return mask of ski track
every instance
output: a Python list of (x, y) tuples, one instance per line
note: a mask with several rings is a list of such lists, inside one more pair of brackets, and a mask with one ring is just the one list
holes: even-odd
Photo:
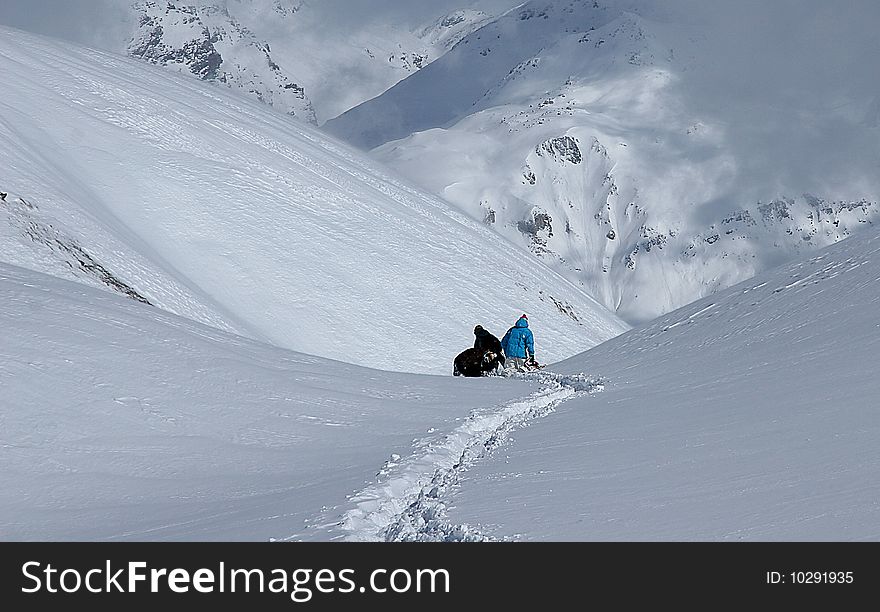
[(577, 396), (599, 392), (604, 389), (605, 380), (583, 374), (565, 375), (545, 371), (511, 375), (516, 378), (539, 381), (542, 388), (532, 395), (472, 413), (461, 426), (438, 442), (426, 444), (403, 462), (395, 455), (378, 474), (387, 478), (368, 487), (350, 498), (355, 505), (336, 526), (344, 531), (343, 539), (351, 541), (494, 541), (499, 539), (466, 524), (453, 524), (445, 519), (447, 504), (465, 471), (508, 441), (511, 432), (553, 412), (560, 404)]

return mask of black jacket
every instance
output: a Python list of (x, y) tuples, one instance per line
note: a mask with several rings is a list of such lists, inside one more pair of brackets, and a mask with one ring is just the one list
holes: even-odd
[(498, 361), (503, 365), (505, 361), (500, 340), (489, 332), (478, 325), (474, 331), (475, 337), (474, 348), (484, 351), (488, 350), (498, 355)]

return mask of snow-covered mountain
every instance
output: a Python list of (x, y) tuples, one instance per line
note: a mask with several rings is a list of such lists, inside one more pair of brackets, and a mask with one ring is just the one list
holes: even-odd
[(875, 221), (880, 210), (880, 133), (876, 130), (880, 88), (872, 69), (880, 57), (870, 26), (880, 20), (877, 3), (852, 2), (844, 10), (826, 2), (737, 3), (736, 7), (679, 0), (666, 3), (614, 0), (535, 0), (518, 7), (463, 39), (451, 52), (383, 94), (326, 123), (327, 130), (373, 152), (374, 156), (451, 202), (570, 278), (630, 322), (646, 321), (791, 258), (841, 240)]
[[(138, 13), (137, 31), (128, 45), (128, 53), (161, 66), (175, 67), (207, 81), (216, 81), (238, 90), (243, 90), (282, 111), (311, 123), (316, 123), (316, 115), (310, 99), (306, 96), (304, 87), (293, 81), (289, 72), (276, 63), (269, 43), (260, 39), (229, 12), (226, 4), (182, 4), (149, 0), (132, 6)], [(277, 19), (282, 21), (295, 16), (298, 6), (285, 4), (277, 0), (270, 6)], [(259, 6), (252, 3), (248, 8), (255, 10)]]
[(0, 260), (109, 289), (197, 321), (304, 352), (387, 369), (449, 373), (454, 355), (473, 343), (472, 327), (478, 322), (499, 335), (523, 312), (531, 314), (538, 340), (538, 356), (547, 362), (567, 357), (625, 330), (626, 326), (586, 294), (480, 224), (391, 175), (359, 153), (259, 103), (216, 87), (130, 59), (76, 47), (2, 28), (0, 66), (7, 78), (0, 115), (0, 193)]

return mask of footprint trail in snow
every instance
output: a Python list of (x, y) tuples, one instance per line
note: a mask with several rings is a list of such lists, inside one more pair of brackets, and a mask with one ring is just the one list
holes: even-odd
[(489, 455), (508, 440), (512, 431), (552, 412), (562, 403), (574, 397), (604, 390), (604, 380), (582, 374), (564, 375), (543, 371), (513, 376), (519, 378), (538, 381), (542, 388), (529, 396), (471, 414), (465, 422), (441, 440), (421, 448), (409, 457), (387, 464), (383, 472), (387, 477), (351, 497), (354, 508), (345, 513), (337, 527), (343, 529), (345, 540), (358, 541), (488, 541), (496, 539), (468, 525), (452, 524), (445, 519), (446, 507), (464, 471)]

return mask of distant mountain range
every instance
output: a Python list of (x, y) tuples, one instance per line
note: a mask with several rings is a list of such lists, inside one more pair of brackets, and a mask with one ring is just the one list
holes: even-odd
[(452, 51), (381, 95), (326, 123), (327, 131), (374, 152), (374, 156), (520, 245), (585, 289), (632, 324), (648, 320), (798, 255), (833, 243), (876, 221), (880, 196), (880, 134), (877, 127), (880, 87), (864, 68), (872, 49), (866, 37), (831, 38), (833, 32), (854, 31), (878, 11), (865, 3), (842, 13), (817, 3), (814, 13), (790, 2), (744, 4), (734, 11), (714, 3), (617, 1), (539, 0), (525, 3), (464, 38)]
[(325, 20), (318, 23), (314, 4), (289, 0), (187, 1), (148, 0), (132, 4), (137, 23), (126, 52), (153, 63), (191, 73), (204, 80), (218, 82), (242, 91), (287, 113), (316, 124), (376, 95), (441, 56), (465, 36), (490, 19), (489, 15), (477, 9), (464, 9), (437, 16), (431, 10), (425, 13), (425, 24), (414, 29), (400, 23), (371, 20), (356, 30)]

